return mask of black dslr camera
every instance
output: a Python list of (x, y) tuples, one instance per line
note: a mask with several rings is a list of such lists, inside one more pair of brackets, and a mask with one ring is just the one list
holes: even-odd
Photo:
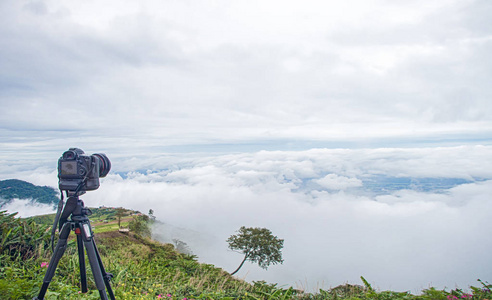
[(106, 176), (110, 170), (111, 164), (109, 160), (105, 154), (100, 153), (89, 156), (84, 154), (84, 151), (78, 148), (70, 148), (68, 151), (64, 152), (58, 161), (58, 170), (59, 186), (60, 190), (64, 190), (78, 194), (81, 194), (89, 190), (95, 190), (100, 187), (99, 179)]

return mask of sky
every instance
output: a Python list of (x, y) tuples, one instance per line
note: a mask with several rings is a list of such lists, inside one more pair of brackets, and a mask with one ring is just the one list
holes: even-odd
[[(251, 264), (241, 276), (291, 284), (299, 281), (327, 287), (349, 281), (356, 283), (361, 274), (380, 288), (417, 289), (433, 284), (452, 288), (475, 283), (476, 277), (491, 281), (490, 264), (490, 205), (492, 142), (492, 21), (492, 3), (486, 0), (386, 1), (139, 1), (0, 1), (0, 179), (17, 178), (57, 188), (56, 163), (62, 152), (76, 146), (90, 154), (104, 152), (112, 162), (112, 170), (98, 190), (83, 195), (92, 205), (122, 205), (145, 212), (152, 207), (159, 219), (177, 228), (186, 228), (197, 241), (186, 240), (202, 259), (232, 270), (241, 258), (230, 252), (216, 252), (240, 226), (266, 226), (285, 241), (285, 264), (263, 271)], [(29, 209), (25, 202), (15, 202), (10, 209)], [(395, 180), (408, 180), (411, 184), (395, 185)]]

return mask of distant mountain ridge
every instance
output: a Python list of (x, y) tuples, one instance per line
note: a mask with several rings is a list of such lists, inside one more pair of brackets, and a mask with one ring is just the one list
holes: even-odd
[(10, 179), (6, 180), (0, 180), (0, 208), (9, 203), (15, 199), (26, 199), (31, 200), (35, 202), (46, 204), (50, 204), (54, 206), (59, 202), (59, 194), (54, 188), (46, 186), (37, 186), (31, 183), (24, 181), (16, 179)]

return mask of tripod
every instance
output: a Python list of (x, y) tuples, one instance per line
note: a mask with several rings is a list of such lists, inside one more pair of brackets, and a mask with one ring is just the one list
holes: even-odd
[[(79, 199), (76, 192), (75, 196), (69, 197), (59, 221), (60, 231), (59, 240), (55, 248), (45, 275), (41, 289), (37, 297), (32, 300), (43, 300), (49, 285), (55, 273), (56, 268), (67, 247), (67, 240), (71, 230), (75, 231), (77, 242), (82, 293), (87, 293), (87, 283), (84, 250), (85, 247), (96, 286), (102, 300), (108, 300), (106, 292), (106, 288), (111, 300), (116, 300), (110, 284), (110, 280), (113, 276), (105, 271), (100, 255), (95, 243), (90, 223), (88, 216), (92, 214), (91, 210), (84, 207), (83, 201)], [(67, 219), (71, 216), (70, 220)]]

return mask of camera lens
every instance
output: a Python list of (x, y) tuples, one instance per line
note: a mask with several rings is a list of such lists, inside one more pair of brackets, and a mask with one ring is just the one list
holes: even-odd
[(99, 177), (105, 177), (109, 172), (111, 168), (111, 164), (110, 161), (106, 155), (102, 153), (97, 153), (92, 155), (99, 160)]

